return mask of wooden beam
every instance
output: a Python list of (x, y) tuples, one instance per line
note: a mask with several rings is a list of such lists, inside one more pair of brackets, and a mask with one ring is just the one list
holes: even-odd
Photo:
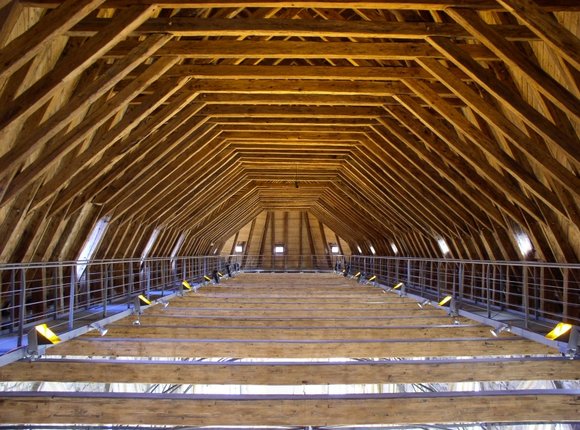
[[(397, 161), (399, 170), (406, 172), (406, 176), (413, 179), (410, 184), (417, 181), (416, 187), (419, 191), (424, 187), (424, 195), (432, 194), (435, 201), (439, 202), (436, 206), (441, 206), (446, 213), (458, 214), (459, 221), (463, 221), (458, 228), (462, 231), (468, 225), (476, 228), (474, 217), (479, 218), (482, 223), (487, 223), (487, 217), (477, 209), (472, 207), (457, 194), (453, 182), (449, 182), (444, 178), (450, 178), (445, 173), (432, 168), (432, 164), (417, 158), (417, 154), (408, 147), (406, 140), (414, 137), (401, 134), (392, 134), (383, 128), (377, 127), (372, 129), (376, 132), (376, 137), (369, 133), (369, 138), (378, 142), (384, 142), (391, 147), (393, 151), (387, 151), (379, 144), (381, 150), (379, 154), (383, 159), (387, 154)], [(400, 142), (406, 143), (401, 146)]]
[(448, 227), (438, 218), (433, 215), (433, 206), (431, 202), (424, 204), (421, 200), (417, 201), (418, 192), (409, 188), (406, 181), (398, 183), (400, 177), (388, 176), (390, 180), (385, 182), (362, 172), (385, 171), (370, 164), (364, 152), (360, 152), (361, 159), (354, 157), (347, 160), (347, 168), (344, 173), (350, 174), (350, 178), (358, 189), (357, 193), (361, 195), (362, 205), (367, 206), (373, 201), (377, 202), (374, 207), (375, 219), (383, 217), (389, 212), (388, 208), (398, 208), (394, 218), (403, 219), (409, 228), (428, 230), (432, 228), (445, 231)]
[[(458, 45), (439, 38), (427, 39), (433, 46), (441, 51), (445, 56), (490, 93), (531, 128), (546, 139), (555, 147), (564, 152), (571, 161), (578, 164), (579, 157), (577, 148), (580, 143), (579, 137), (567, 132), (554, 124), (530, 105), (516, 92), (511, 89), (463, 51)], [(447, 85), (458, 82), (447, 73), (446, 81)], [(454, 93), (460, 89), (465, 89), (464, 85), (456, 84)], [(490, 110), (483, 109), (482, 112), (490, 112)], [(479, 105), (486, 104), (483, 100)], [(516, 137), (522, 133), (517, 132)], [(509, 121), (505, 118), (502, 122)], [(514, 134), (508, 133), (508, 137)], [(499, 121), (496, 117), (494, 122)], [(524, 141), (529, 140), (525, 137)]]
[(101, 5), (106, 0), (66, 0), (61, 4), (52, 12), (44, 17), (36, 24), (18, 37), (14, 39), (0, 50), (0, 80), (11, 74), (29, 61), (56, 38), (62, 35), (76, 24)]
[(546, 12), (533, 0), (498, 0), (497, 2), (509, 11), (524, 23), (533, 32), (545, 42), (558, 52), (558, 54), (572, 64), (577, 70), (580, 69), (580, 39), (563, 26), (559, 24), (557, 20)]
[[(461, 25), (451, 23), (383, 21), (385, 22), (361, 21), (290, 19), (277, 18), (263, 19), (254, 18), (240, 19), (208, 18), (204, 19), (174, 16), (170, 18), (153, 18), (142, 24), (133, 34), (142, 35), (163, 33), (181, 37), (214, 36), (254, 37), (258, 36), (273, 37), (321, 37), (412, 39), (420, 40), (428, 36), (452, 37), (456, 39), (474, 38)], [(541, 37), (523, 25), (495, 25), (494, 28), (510, 40), (526, 41), (537, 40)], [(67, 32), (71, 36), (91, 37), (107, 23), (108, 19), (86, 18)]]
[(170, 361), (129, 360), (125, 361), (92, 359), (42, 360), (31, 362), (21, 361), (0, 368), (0, 380), (6, 381), (86, 382), (101, 383), (230, 384), (273, 385), (334, 384), (396, 384), (468, 382), (474, 381), (575, 380), (580, 372), (578, 361), (555, 358), (518, 358), (514, 359), (473, 359), (466, 362), (455, 360), (406, 361), (402, 360), (390, 361), (331, 363), (229, 363), (181, 361), (177, 363)]
[[(161, 339), (232, 340), (272, 341), (278, 339), (304, 341), (304, 340), (323, 341), (342, 339), (348, 339), (353, 341), (411, 339), (426, 339), (443, 338), (452, 339), (482, 337), (490, 336), (489, 327), (457, 326), (449, 323), (443, 327), (418, 326), (414, 327), (396, 326), (385, 328), (361, 328), (343, 327), (335, 329), (331, 328), (295, 328), (291, 329), (264, 327), (260, 328), (218, 327), (207, 328), (179, 326), (170, 327), (142, 325), (136, 328), (131, 325), (109, 325), (107, 337), (112, 339), (133, 338)], [(199, 312), (195, 305), (188, 308), (193, 312)], [(348, 306), (342, 309), (347, 316), (349, 311)], [(366, 315), (367, 308), (362, 308), (361, 315)], [(200, 316), (205, 315), (205, 309), (201, 309)], [(319, 312), (315, 309), (308, 309), (312, 312)], [(413, 310), (417, 308), (416, 304), (413, 304)], [(280, 242), (276, 237), (273, 242)], [(356, 311), (357, 307), (351, 306)], [(336, 309), (341, 309), (338, 305)]]
[[(35, 209), (44, 204), (56, 193), (61, 189), (66, 182), (70, 181), (67, 187), (67, 193), (77, 195), (84, 189), (92, 184), (110, 165), (118, 162), (127, 149), (127, 141), (132, 142), (132, 138), (122, 139), (140, 126), (141, 121), (148, 117), (163, 103), (183, 87), (189, 78), (183, 78), (179, 80), (167, 80), (165, 87), (158, 92), (146, 98), (141, 106), (126, 114), (120, 122), (114, 126), (75, 158), (75, 166), (68, 166), (60, 169), (58, 173), (44, 183), (34, 199), (31, 209)], [(69, 201), (64, 195), (58, 199), (65, 204)], [(91, 164), (99, 154), (102, 154), (99, 160)]]
[[(486, 136), (466, 118), (449, 105), (426, 85), (418, 81), (404, 81), (409, 87), (414, 89), (417, 95), (429, 101), (433, 108), (460, 130), (474, 144), (496, 161), (525, 187), (553, 210), (568, 218), (568, 214), (552, 191), (519, 165), (492, 140)], [(500, 186), (508, 193), (509, 197), (535, 214), (535, 212), (520, 192), (506, 181), (500, 181), (504, 183)], [(412, 103), (407, 96), (397, 96), (402, 103), (408, 105)], [(476, 164), (481, 168), (481, 162)], [(488, 178), (493, 175), (487, 174)]]
[(122, 12), (112, 20), (111, 24), (99, 34), (91, 38), (84, 44), (69, 53), (66, 60), (57, 63), (56, 67), (37, 81), (30, 87), (13, 100), (11, 104), (0, 111), (0, 133), (17, 120), (27, 116), (39, 108), (45, 103), (60, 89), (68, 82), (79, 77), (81, 73), (97, 60), (113, 46), (123, 39), (134, 29), (149, 17), (155, 8), (150, 6), (136, 6)]
[(372, 107), (352, 106), (347, 106), (343, 107), (337, 106), (332, 107), (320, 106), (316, 107), (306, 106), (271, 106), (252, 105), (206, 105), (199, 114), (215, 117), (237, 117), (241, 116), (246, 118), (263, 117), (298, 117), (303, 116), (321, 118), (327, 117), (334, 118), (362, 118), (386, 116), (387, 114), (384, 109)]
[[(371, 317), (360, 315), (345, 315), (341, 317), (319, 316), (307, 319), (297, 319), (290, 317), (276, 318), (247, 315), (236, 317), (218, 317), (178, 315), (169, 315), (157, 314), (153, 315), (143, 314), (140, 319), (141, 323), (147, 325), (210, 327), (233, 327), (257, 328), (265, 326), (284, 328), (306, 328), (310, 327), (317, 328), (377, 327), (382, 328), (399, 326), (445, 325), (451, 321), (449, 317), (443, 314), (426, 316), (420, 314)], [(311, 251), (307, 248), (303, 255), (308, 255)], [(468, 320), (460, 319), (462, 324), (467, 324)], [(259, 255), (257, 251), (254, 255)]]
[[(425, 42), (380, 42), (368, 43), (334, 42), (269, 41), (254, 40), (244, 41), (218, 40), (196, 41), (187, 41), (183, 40), (170, 42), (163, 48), (156, 52), (155, 56), (178, 56), (182, 58), (199, 58), (203, 59), (226, 58), (268, 58), (279, 59), (290, 58), (313, 59), (344, 59), (403, 60), (412, 60), (419, 57), (442, 58), (441, 54)], [(483, 46), (471, 44), (465, 48), (475, 59), (490, 61), (498, 61), (497, 56)], [(134, 42), (128, 41), (120, 43), (106, 53), (104, 57), (117, 57), (126, 55), (134, 46)]]
[[(197, 93), (184, 92), (179, 97), (155, 115), (155, 121), (145, 122), (140, 126), (130, 138), (132, 142), (138, 143), (129, 154), (135, 154), (138, 149), (138, 157), (129, 159), (123, 158), (119, 160), (114, 171), (106, 171), (89, 189), (88, 196), (98, 196), (97, 201), (102, 202), (104, 198), (103, 184), (113, 184), (117, 194), (130, 185), (131, 181), (143, 175), (143, 170), (136, 161), (151, 159), (147, 154), (155, 149), (151, 142), (175, 132), (178, 127), (196, 114), (204, 105), (197, 103), (193, 103)], [(67, 202), (74, 198), (76, 194), (67, 190), (66, 197), (61, 195), (55, 204), (60, 209)], [(199, 125), (205, 123), (205, 119), (195, 118)], [(161, 131), (152, 138), (151, 132), (158, 129)], [(189, 127), (194, 131), (198, 127), (189, 122)], [(127, 175), (123, 181), (117, 179), (123, 175)], [(187, 137), (187, 133), (183, 138)], [(167, 151), (171, 151), (170, 147)]]
[[(496, 127), (517, 147), (531, 158), (535, 164), (542, 166), (545, 174), (551, 177), (576, 196), (580, 196), (580, 179), (548, 153), (537, 145), (502, 113), (479, 96), (476, 92), (459, 80), (455, 79), (446, 68), (436, 61), (427, 59), (417, 59), (418, 63), (427, 69), (467, 104)], [(580, 163), (580, 150), (573, 153), (566, 152), (567, 156), (573, 158), (576, 163)], [(568, 144), (558, 146), (568, 148)]]
[[(410, 136), (404, 132), (400, 125), (393, 120), (385, 119), (381, 121), (404, 145), (396, 145), (388, 139), (384, 139), (394, 150), (402, 153), (408, 163), (412, 163), (429, 175), (431, 182), (442, 189), (447, 195), (449, 199), (453, 201), (460, 207), (465, 207), (484, 227), (488, 221), (487, 215), (500, 221), (502, 219), (497, 208), (490, 204), (487, 199), (480, 195), (476, 188), (467, 185), (466, 178), (455, 171), (445, 164), (442, 158), (437, 156), (434, 152), (428, 151), (426, 147), (417, 142)], [(460, 200), (456, 194), (455, 190), (459, 190), (469, 201)], [(385, 131), (378, 127), (373, 127), (379, 136), (385, 136)], [(484, 211), (483, 213), (477, 208), (481, 207)], [(425, 162), (416, 161), (418, 155), (420, 160)], [(448, 182), (442, 181), (444, 177)], [(476, 178), (470, 178), (471, 182)]]
[[(50, 353), (55, 355), (98, 356), (116, 357), (121, 356), (180, 357), (186, 356), (191, 357), (292, 358), (373, 357), (423, 357), (427, 354), (432, 357), (453, 356), (481, 356), (533, 354), (559, 355), (558, 351), (530, 341), (510, 338), (496, 339), (485, 337), (465, 340), (453, 339), (429, 343), (429, 351), (425, 349), (425, 342), (421, 340), (359, 341), (330, 341), (322, 342), (294, 341), (290, 342), (280, 341), (255, 342), (233, 340), (216, 343), (209, 340), (182, 340), (143, 338), (139, 339), (81, 338), (59, 344), (50, 349)], [(340, 317), (344, 312), (337, 312), (334, 317)]]
[(24, 8), (20, 2), (16, 2), (9, 0), (0, 0), (0, 47), (5, 47), (14, 28), (17, 23), (21, 13)]
[[(422, 154), (429, 148), (448, 164), (441, 164), (434, 161), (433, 165), (438, 166), (452, 173), (454, 169), (460, 177), (455, 176), (457, 183), (465, 182), (471, 185), (476, 192), (471, 194), (477, 203), (481, 205), (488, 201), (494, 204), (516, 221), (521, 223), (525, 223), (524, 219), (519, 209), (491, 184), (486, 181), (485, 175), (481, 175), (473, 165), (467, 161), (455, 151), (442, 139), (415, 125), (415, 116), (408, 110), (402, 107), (389, 107), (388, 109), (398, 121), (398, 122), (406, 127), (425, 144), (426, 148), (419, 145), (413, 145), (411, 149), (418, 151)], [(498, 223), (503, 224), (503, 218), (499, 219), (495, 216), (490, 216), (491, 219), (497, 219)], [(394, 121), (382, 121), (386, 126)], [(435, 156), (429, 153), (429, 161)], [(494, 211), (493, 206), (489, 209), (492, 214)], [(453, 170), (448, 169), (447, 165), (449, 165)]]
[(395, 80), (402, 78), (429, 78), (430, 74), (420, 67), (400, 67), (396, 66), (374, 67), (322, 66), (295, 66), (277, 65), (273, 66), (259, 65), (197, 65), (176, 65), (168, 72), (168, 76), (190, 76), (196, 79), (266, 79), (337, 80), (351, 79), (376, 81)]
[[(327, 0), (305, 1), (283, 1), (261, 0), (246, 1), (234, 0), (202, 1), (180, 0), (139, 0), (139, 4), (154, 4), (164, 8), (202, 9), (211, 8), (279, 8), (352, 9), (404, 10), (413, 10), (418, 9), (432, 11), (441, 11), (459, 4), (464, 7), (483, 10), (504, 11), (494, 0), (433, 0), (374, 1), (345, 1)], [(546, 11), (579, 11), (580, 7), (575, 0), (538, 0), (538, 4)], [(65, 0), (20, 0), (23, 4), (29, 7), (56, 7)], [(109, 0), (103, 5), (112, 8), (124, 8), (136, 4), (135, 0)]]
[(218, 80), (210, 79), (208, 80), (194, 80), (188, 86), (189, 90), (202, 93), (267, 94), (324, 94), (337, 95), (341, 94), (348, 95), (389, 96), (400, 93), (410, 94), (412, 92), (399, 82), (383, 82), (349, 81), (347, 86), (344, 82), (339, 82), (320, 80), (290, 80), (286, 81), (278, 80), (250, 80), (226, 79)]
[(519, 50), (515, 48), (511, 42), (506, 41), (503, 35), (497, 33), (487, 25), (475, 11), (461, 8), (450, 8), (445, 12), (457, 22), (462, 25), (475, 36), (478, 40), (495, 54), (504, 62), (520, 72), (529, 79), (530, 84), (539, 92), (543, 94), (561, 109), (576, 118), (580, 118), (580, 104), (577, 97), (572, 94), (546, 72), (534, 64)]
[(157, 79), (178, 60), (174, 59), (162, 59), (152, 64), (147, 70), (99, 108), (93, 112), (80, 124), (64, 136), (60, 141), (32, 163), (29, 167), (14, 178), (4, 196), (3, 205), (15, 196), (25, 187), (35, 180), (54, 164), (64, 155), (70, 151), (99, 126), (125, 106), (145, 88)]
[[(4, 177), (14, 166), (24, 161), (26, 157), (55, 137), (60, 141), (51, 145), (50, 151), (54, 152), (70, 146), (84, 137), (86, 133), (79, 136), (79, 124), (64, 136), (56, 136), (62, 131), (75, 115), (81, 112), (104, 95), (129, 72), (148, 57), (153, 52), (169, 40), (167, 36), (154, 36), (141, 44), (126, 58), (114, 64), (111, 68), (95, 81), (86, 86), (50, 118), (33, 131), (15, 147), (0, 157), (0, 178)], [(46, 161), (47, 154), (43, 152), (41, 160), (36, 160), (36, 168), (28, 166), (28, 173), (34, 171), (33, 180), (47, 168)], [(15, 195), (26, 183), (21, 175), (20, 179), (15, 178), (16, 184), (12, 184), (13, 193), (7, 192), (3, 199), (3, 204)], [(84, 127), (91, 126), (89, 131), (100, 125), (94, 118), (96, 114), (92, 112), (82, 123)], [(162, 62), (166, 65), (162, 70), (166, 70), (176, 61)], [(138, 80), (151, 74), (152, 70), (148, 69)], [(135, 83), (125, 87), (130, 89), (135, 87)], [(116, 106), (111, 115), (121, 107)], [(118, 94), (127, 94), (127, 89)], [(120, 96), (115, 96), (115, 101), (120, 100)], [(71, 142), (71, 136), (77, 137)], [(111, 116), (106, 115), (105, 119)], [(101, 107), (101, 112), (105, 109)], [(110, 105), (107, 109), (111, 109)]]
[(21, 423), (24, 416), (27, 422), (44, 423), (106, 424), (111, 422), (130, 425), (141, 424), (208, 426), (240, 425), (261, 426), (265, 425), (300, 426), (312, 425), (319, 426), (355, 424), (414, 424), (418, 422), (441, 424), (461, 422), (563, 422), (576, 421), (580, 409), (577, 391), (537, 390), (524, 394), (502, 391), (478, 393), (408, 393), (337, 396), (207, 396), (159, 394), (95, 393), (89, 397), (85, 393), (43, 392), (34, 394), (18, 392), (2, 393), (0, 400), (5, 410), (0, 418), (0, 423)]
[[(188, 114), (191, 118), (183, 123), (171, 134), (171, 138), (167, 140), (161, 148), (154, 148), (141, 154), (140, 163), (136, 163), (129, 160), (129, 167), (117, 181), (120, 185), (114, 194), (106, 199), (107, 203), (110, 207), (116, 207), (120, 205), (118, 212), (127, 210), (149, 194), (155, 190), (155, 194), (159, 192), (158, 186), (169, 187), (170, 183), (163, 183), (163, 179), (168, 179), (167, 169), (173, 168), (171, 161), (185, 156), (188, 160), (198, 151), (214, 139), (216, 135), (213, 125), (207, 125), (205, 117), (192, 117), (191, 109)], [(195, 132), (195, 145), (178, 147), (180, 143), (189, 138)], [(144, 193), (136, 198), (134, 192), (138, 189), (142, 189)], [(158, 165), (166, 167), (161, 170), (154, 168)], [(189, 108), (195, 108), (194, 103)], [(142, 178), (147, 173), (148, 177)]]

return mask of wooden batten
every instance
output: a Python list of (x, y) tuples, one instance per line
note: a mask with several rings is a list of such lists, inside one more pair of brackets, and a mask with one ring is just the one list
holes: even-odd
[[(68, 417), (75, 417), (77, 423), (115, 422), (125, 424), (202, 425), (290, 425), (308, 423), (315, 425), (341, 425), (347, 422), (370, 424), (413, 424), (418, 421), (443, 424), (457, 422), (502, 422), (531, 420), (536, 421), (571, 421), (576, 419), (578, 410), (569, 404), (569, 396), (537, 392), (528, 396), (519, 396), (507, 394), (480, 396), (475, 403), (473, 396), (428, 395), (400, 396), (363, 396), (359, 399), (271, 399), (249, 398), (245, 400), (229, 400), (225, 398), (193, 398), (189, 396), (129, 396), (124, 397), (107, 394), (85, 398), (78, 398), (66, 393), (53, 393), (43, 402), (44, 408), (38, 408), (38, 398), (24, 395), (0, 396), (0, 401), (7, 407), (0, 422), (21, 422), (24, 417), (35, 422), (58, 423), (67, 422)], [(81, 415), (77, 414), (79, 410), (86, 411)]]
[(550, 359), (523, 359), (471, 360), (467, 362), (439, 360), (427, 362), (415, 361), (350, 362), (341, 364), (323, 363), (310, 364), (270, 363), (245, 363), (171, 362), (100, 360), (42, 360), (34, 363), (24, 362), (15, 363), (0, 369), (0, 377), (6, 381), (57, 381), (66, 382), (208, 384), (298, 385), (307, 384), (380, 384), (440, 383), (482, 381), (559, 380), (573, 380), (578, 378), (578, 364), (574, 361), (556, 358)]

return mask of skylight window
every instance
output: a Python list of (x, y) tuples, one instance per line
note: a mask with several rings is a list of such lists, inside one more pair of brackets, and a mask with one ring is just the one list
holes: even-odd
[(177, 240), (175, 245), (172, 250), (170, 255), (172, 268), (175, 270), (177, 266), (176, 263), (176, 259), (177, 255), (181, 248), (184, 242), (186, 237), (185, 233), (182, 233)]
[(235, 246), (234, 251), (236, 253), (242, 253), (243, 251), (243, 245), (239, 244)]
[(336, 254), (338, 254), (340, 251), (340, 249), (338, 245), (336, 244), (332, 244), (331, 247), (331, 253)]
[(520, 251), (523, 256), (525, 257), (533, 251), (533, 247), (532, 243), (530, 239), (526, 233), (522, 231), (519, 232), (514, 235)]
[(277, 254), (283, 254), (285, 249), (284, 246), (285, 245), (275, 245), (274, 249), (274, 253)]
[(375, 255), (376, 255), (376, 253), (375, 249), (371, 244), (370, 247), (369, 247), (372, 254)]
[(362, 250), (360, 246), (358, 245), (357, 244), (357, 249), (360, 255), (361, 253), (362, 255)]
[(450, 253), (450, 249), (447, 244), (444, 238), (440, 238), (436, 240), (441, 251), (444, 256)]
[(172, 259), (176, 257), (183, 244), (185, 240), (185, 233), (182, 233), (177, 240), (177, 241), (172, 251), (170, 256)]
[(105, 216), (98, 220), (91, 232), (87, 240), (84, 244), (77, 258), (76, 273), (78, 280), (82, 277), (88, 265), (87, 262), (92, 259), (100, 244), (110, 221), (110, 216)]
[(398, 248), (395, 243), (391, 243), (391, 248), (394, 253), (394, 254), (398, 254)]
[(156, 228), (155, 228), (150, 237), (145, 247), (142, 252), (141, 257), (141, 262), (143, 262), (148, 256), (160, 233), (161, 229), (158, 227)]

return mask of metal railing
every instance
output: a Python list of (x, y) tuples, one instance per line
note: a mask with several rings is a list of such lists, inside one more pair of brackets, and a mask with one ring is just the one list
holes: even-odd
[(297, 255), (274, 254), (270, 255), (246, 255), (242, 257), (238, 257), (240, 261), (242, 270), (247, 271), (280, 271), (284, 272), (297, 271), (330, 271), (334, 269), (337, 261), (342, 261), (345, 257), (335, 254), (313, 255)]
[(60, 331), (71, 330), (79, 320), (89, 320), (110, 315), (130, 306), (134, 297), (140, 294), (147, 296), (161, 296), (176, 292), (184, 279), (194, 283), (203, 281), (205, 276), (212, 277), (215, 272), (227, 272), (232, 270), (237, 258), (226, 258), (219, 256), (202, 256), (195, 257), (157, 258), (91, 261), (78, 261), (0, 265), (0, 302), (1, 308), (0, 335), (12, 334), (17, 336), (16, 347), (22, 346), (27, 328), (35, 324), (46, 323)]
[(25, 343), (26, 333), (33, 325), (46, 322), (55, 330), (62, 332), (127, 309), (132, 305), (134, 296), (142, 294), (148, 298), (176, 293), (184, 280), (194, 284), (208, 281), (219, 282), (218, 273), (226, 276), (236, 270), (261, 271), (330, 271), (337, 260), (337, 256), (265, 255), (247, 255), (238, 254), (229, 256), (204, 256), (84, 261), (72, 261), (0, 265), (0, 304), (1, 310), (0, 335), (16, 336), (15, 347), (21, 347)]
[(311, 271), (334, 272), (353, 275), (361, 271), (361, 280), (376, 276), (375, 282), (387, 286), (403, 281), (408, 294), (437, 301), (450, 294), (462, 309), (476, 312), (487, 320), (497, 321), (516, 320), (523, 329), (540, 332), (554, 322), (563, 321), (580, 326), (580, 266), (534, 262), (512, 262), (358, 256), (348, 257), (334, 254), (316, 255), (248, 255), (238, 254), (230, 256), (204, 256), (91, 261), (80, 261), (0, 265), (0, 300), (1, 310), (0, 335), (13, 337), (15, 348), (25, 345), (27, 331), (36, 324), (46, 323), (58, 332), (62, 333), (131, 308), (134, 297), (140, 294), (155, 298), (179, 292), (184, 279), (196, 285), (207, 280), (217, 281), (216, 273), (227, 275), (237, 270), (250, 271)]
[(449, 295), (453, 297), (460, 308), (469, 309), (478, 312), (488, 319), (507, 320), (511, 315), (526, 329), (533, 329), (532, 326), (543, 325), (550, 326), (553, 322), (564, 321), (577, 326), (580, 325), (580, 264), (555, 264), (531, 261), (526, 262), (478, 261), (442, 259), (431, 259), (361, 256), (353, 256), (342, 263), (352, 275), (360, 271), (362, 279), (377, 275), (376, 281), (387, 286), (400, 282), (404, 282), (406, 292), (427, 299), (438, 301)]

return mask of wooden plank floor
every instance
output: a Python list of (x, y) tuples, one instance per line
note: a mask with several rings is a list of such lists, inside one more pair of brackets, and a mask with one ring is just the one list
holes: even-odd
[[(0, 368), (0, 380), (10, 381), (149, 384), (226, 384), (284, 386), (335, 384), (449, 384), (476, 381), (515, 381), (578, 380), (580, 373), (579, 361), (563, 360), (555, 350), (506, 333), (494, 339), (487, 328), (464, 318), (455, 326), (444, 310), (432, 308), (420, 309), (414, 300), (332, 274), (262, 274), (241, 274), (218, 285), (208, 286), (171, 300), (168, 307), (153, 305), (139, 317), (140, 326), (133, 325), (136, 315), (109, 325), (107, 336), (101, 337), (94, 332), (50, 348), (51, 357), (32, 362), (19, 362)], [(579, 393), (559, 390), (525, 391), (519, 392), (462, 392), (401, 394), (405, 399), (385, 395), (309, 396), (219, 396), (124, 393), (47, 393), (8, 392), (0, 395), (2, 408), (11, 412), (0, 414), (0, 423), (55, 423), (183, 425), (313, 425), (451, 423), (455, 422), (570, 421), (579, 417)], [(195, 361), (191, 359), (215, 359), (237, 358), (237, 362)], [(254, 362), (238, 360), (254, 358)]]

